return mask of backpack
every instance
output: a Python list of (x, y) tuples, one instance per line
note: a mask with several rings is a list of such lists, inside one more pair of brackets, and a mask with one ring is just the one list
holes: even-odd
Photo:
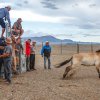
[(50, 51), (48, 49), (44, 49), (44, 56), (49, 57), (50, 57)]

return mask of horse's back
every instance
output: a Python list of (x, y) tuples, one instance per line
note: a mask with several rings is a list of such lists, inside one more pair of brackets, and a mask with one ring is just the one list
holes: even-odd
[(74, 64), (78, 63), (84, 65), (94, 65), (95, 63), (95, 55), (96, 57), (95, 53), (81, 53), (73, 55), (73, 62)]

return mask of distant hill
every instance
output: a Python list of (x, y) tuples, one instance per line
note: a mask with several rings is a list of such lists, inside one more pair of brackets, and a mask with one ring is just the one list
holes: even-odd
[[(22, 40), (24, 40), (24, 41), (28, 39), (32, 39), (30, 40), (35, 41), (38, 43), (41, 43), (47, 41), (48, 41), (55, 44), (61, 44), (61, 42), (64, 44), (77, 44), (75, 43), (84, 44), (91, 44), (92, 43), (91, 42), (77, 42), (70, 39), (66, 39), (62, 40), (54, 37), (50, 35), (46, 35), (48, 36), (35, 37), (23, 37)], [(94, 42), (93, 41), (92, 44), (99, 44), (100, 44), (100, 43)]]
[(39, 42), (43, 42), (47, 41), (55, 43), (61, 43), (61, 41), (64, 42), (68, 43), (72, 43), (75, 42), (69, 39), (63, 39), (65, 40), (58, 39), (52, 36), (48, 35), (47, 36), (35, 37), (23, 37), (22, 39), (26, 40), (30, 38), (31, 40)]

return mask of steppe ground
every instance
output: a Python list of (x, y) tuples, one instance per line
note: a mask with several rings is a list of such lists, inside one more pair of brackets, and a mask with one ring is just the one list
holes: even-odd
[[(4, 80), (0, 79), (0, 100), (100, 100), (100, 79), (99, 79), (96, 71), (94, 66), (89, 67), (85, 66), (81, 66), (80, 70), (75, 74), (73, 78), (69, 79), (62, 80), (62, 76), (64, 72), (66, 65), (61, 68), (54, 68), (54, 65), (65, 60), (66, 59), (70, 58), (72, 55), (73, 54), (77, 52), (76, 45), (69, 45), (67, 46), (63, 46), (62, 49), (62, 51), (60, 46), (52, 46), (53, 52), (52, 51), (51, 61), (52, 63), (51, 70), (44, 70), (43, 65), (43, 59), (39, 54), (39, 53), (41, 47), (37, 47), (36, 64), (36, 71), (32, 71), (24, 73), (20, 74), (22, 75), (14, 76), (12, 79), (12, 83), (13, 84), (9, 85), (4, 82)], [(90, 45), (82, 45), (84, 46), (80, 46), (80, 52), (90, 52), (91, 50), (91, 49)], [(93, 49), (94, 51), (99, 49), (99, 45), (95, 45)]]

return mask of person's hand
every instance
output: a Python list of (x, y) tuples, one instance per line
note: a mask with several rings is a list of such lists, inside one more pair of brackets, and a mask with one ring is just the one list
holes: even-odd
[(16, 48), (15, 51), (19, 52), (18, 48), (17, 50)]
[(4, 46), (0, 46), (0, 50), (3, 50), (4, 48)]

